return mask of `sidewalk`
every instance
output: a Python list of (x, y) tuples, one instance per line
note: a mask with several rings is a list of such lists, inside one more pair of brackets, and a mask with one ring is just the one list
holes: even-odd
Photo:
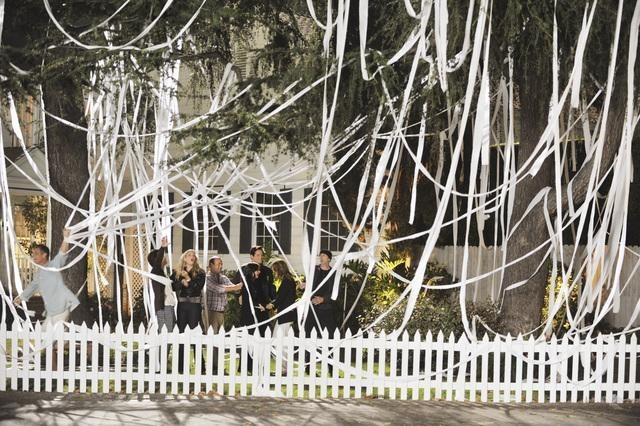
[(371, 424), (418, 424), (495, 425), (514, 424), (579, 426), (586, 425), (631, 425), (640, 423), (640, 404), (609, 405), (605, 404), (496, 404), (460, 403), (437, 401), (413, 401), (357, 399), (345, 400), (306, 400), (263, 398), (221, 398), (205, 396), (114, 395), (62, 394), (18, 392), (0, 392), (0, 425), (31, 424), (65, 425), (69, 424), (98, 425), (132, 424), (150, 425), (161, 424), (183, 424), (192, 425), (217, 423), (222, 424), (300, 425)]

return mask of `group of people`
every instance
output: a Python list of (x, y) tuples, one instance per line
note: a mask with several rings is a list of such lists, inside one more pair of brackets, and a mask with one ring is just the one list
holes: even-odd
[[(160, 247), (151, 251), (147, 258), (151, 268), (151, 273), (155, 278), (151, 280), (152, 298), (158, 330), (166, 329), (171, 332), (176, 325), (181, 333), (188, 327), (194, 329), (202, 322), (205, 329), (213, 328), (214, 334), (223, 331), (228, 292), (240, 294), (241, 309), (239, 326), (255, 327), (262, 336), (271, 324), (272, 315), (278, 313), (273, 332), (286, 335), (297, 320), (296, 310), (293, 306), (297, 297), (297, 289), (305, 289), (306, 282), (295, 278), (284, 260), (277, 260), (271, 263), (271, 269), (263, 263), (264, 251), (261, 246), (253, 246), (250, 251), (250, 261), (242, 266), (231, 280), (223, 274), (223, 260), (217, 255), (208, 260), (207, 271), (203, 270), (199, 264), (196, 252), (190, 249), (182, 253), (176, 269), (168, 270), (168, 241), (166, 237), (161, 240)], [(51, 261), (49, 248), (39, 244), (32, 249), (32, 260), (39, 266), (32, 281), (13, 302), (19, 307), (37, 292), (41, 293), (47, 314), (45, 324), (50, 325), (68, 320), (71, 311), (79, 305), (78, 299), (66, 286), (59, 270), (65, 265), (69, 248), (69, 230), (65, 228), (63, 232), (64, 239), (57, 255)], [(331, 296), (333, 284), (331, 261), (332, 253), (326, 249), (319, 253), (320, 264), (315, 267), (310, 308), (304, 320), (304, 327), (307, 335), (314, 329), (320, 334), (325, 328), (332, 334), (337, 327), (334, 305)], [(179, 367), (183, 366), (183, 351), (179, 350)], [(275, 281), (279, 281), (280, 285), (276, 291)]]
[[(250, 251), (250, 261), (242, 266), (232, 279), (223, 274), (223, 260), (217, 255), (209, 259), (206, 272), (200, 267), (195, 250), (190, 249), (182, 253), (177, 269), (167, 271), (167, 254), (168, 240), (164, 237), (159, 248), (151, 251), (147, 257), (154, 276), (168, 278), (171, 284), (166, 285), (158, 279), (152, 279), (153, 301), (158, 327), (172, 330), (176, 324), (175, 310), (177, 313), (177, 327), (182, 333), (187, 327), (194, 328), (202, 322), (205, 329), (212, 328), (215, 334), (223, 328), (228, 293), (241, 294), (240, 326), (255, 326), (262, 336), (270, 324), (270, 318), (274, 312), (282, 313), (277, 318), (274, 331), (286, 334), (296, 320), (296, 310), (290, 307), (296, 302), (296, 290), (305, 288), (306, 282), (296, 280), (284, 260), (275, 260), (269, 268), (263, 263), (264, 251), (261, 246), (253, 246)], [(331, 263), (332, 253), (323, 249), (320, 253), (320, 263), (315, 269), (310, 312), (305, 321), (305, 331), (310, 332), (314, 327), (319, 332), (325, 328), (332, 332), (336, 329), (334, 304), (331, 298), (332, 280), (328, 275), (332, 272)], [(276, 281), (281, 281), (278, 290), (275, 285)]]
[[(297, 297), (296, 290), (306, 288), (306, 282), (296, 280), (284, 260), (273, 261), (270, 268), (263, 263), (264, 251), (260, 245), (250, 248), (250, 261), (241, 266), (232, 280), (223, 274), (223, 260), (217, 255), (209, 259), (206, 272), (200, 267), (195, 250), (190, 249), (182, 253), (176, 270), (167, 271), (167, 256), (168, 239), (162, 238), (160, 247), (150, 252), (148, 258), (152, 275), (169, 279), (170, 285), (166, 285), (156, 278), (151, 281), (158, 329), (166, 328), (172, 331), (176, 323), (181, 334), (187, 328), (194, 329), (202, 322), (206, 331), (211, 327), (216, 334), (224, 329), (225, 310), (229, 293), (240, 293), (240, 326), (254, 326), (262, 337), (271, 323), (272, 314), (278, 313), (273, 332), (286, 335), (297, 320), (296, 310), (293, 306)], [(334, 304), (331, 298), (332, 284), (331, 252), (323, 249), (320, 253), (320, 263), (315, 269), (312, 291), (311, 306), (304, 321), (307, 336), (314, 328), (319, 333), (326, 328), (331, 334), (337, 327)], [(179, 350), (179, 367), (183, 365), (183, 351)], [(252, 360), (249, 356), (247, 371), (252, 371)], [(276, 291), (275, 281), (281, 281)], [(177, 312), (177, 322), (174, 314), (174, 307)]]

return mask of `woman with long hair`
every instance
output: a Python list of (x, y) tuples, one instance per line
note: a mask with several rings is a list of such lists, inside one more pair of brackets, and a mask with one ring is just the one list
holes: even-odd
[[(178, 298), (177, 317), (177, 325), (181, 334), (187, 326), (192, 329), (197, 327), (200, 321), (202, 305), (202, 298), (201, 294), (205, 283), (206, 275), (204, 270), (199, 266), (195, 250), (189, 249), (181, 255), (177, 271), (173, 271), (171, 278), (173, 290), (177, 293)], [(183, 345), (180, 345), (179, 356), (179, 373), (184, 372)]]
[[(280, 285), (277, 291), (276, 297), (274, 301), (265, 307), (269, 310), (276, 308), (278, 311), (277, 323), (273, 333), (275, 337), (279, 334), (286, 336), (289, 332), (296, 318), (296, 310), (292, 309), (284, 314), (280, 314), (282, 312), (295, 303), (296, 295), (296, 282), (287, 265), (284, 260), (276, 260), (271, 266), (275, 279), (280, 281)], [(287, 370), (287, 352), (285, 347), (283, 355), (282, 374), (286, 374)]]

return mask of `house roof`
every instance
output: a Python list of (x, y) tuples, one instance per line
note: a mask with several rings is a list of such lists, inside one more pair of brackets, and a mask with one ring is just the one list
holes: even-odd
[(10, 192), (22, 193), (41, 193), (40, 189), (27, 176), (37, 182), (40, 181), (38, 174), (34, 169), (29, 160), (28, 155), (32, 160), (40, 174), (45, 175), (46, 163), (45, 155), (42, 149), (38, 147), (34, 147), (28, 148), (26, 152), (21, 148), (5, 147), (4, 150), (6, 160), (7, 176), (7, 181)]

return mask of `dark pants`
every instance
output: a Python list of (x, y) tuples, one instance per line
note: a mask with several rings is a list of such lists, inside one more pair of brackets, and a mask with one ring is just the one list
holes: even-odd
[[(188, 326), (191, 329), (198, 327), (201, 317), (201, 311), (202, 307), (199, 303), (179, 302), (177, 310), (177, 323), (180, 333), (183, 333)], [(185, 364), (183, 352), (184, 352), (184, 345), (180, 343), (179, 348), (178, 370), (180, 374), (184, 371), (189, 372), (189, 360), (187, 359)]]
[[(308, 316), (305, 321), (305, 332), (307, 339), (314, 328), (317, 333), (318, 338), (320, 338), (323, 330), (327, 329), (329, 338), (333, 338), (335, 330), (337, 329), (337, 323), (335, 317), (335, 312), (333, 308), (323, 309), (315, 308), (311, 306), (308, 313)], [(310, 353), (305, 351), (305, 370), (308, 374), (310, 370), (309, 361), (310, 363)], [(329, 375), (332, 375), (333, 369), (333, 365), (328, 365), (328, 369)]]

